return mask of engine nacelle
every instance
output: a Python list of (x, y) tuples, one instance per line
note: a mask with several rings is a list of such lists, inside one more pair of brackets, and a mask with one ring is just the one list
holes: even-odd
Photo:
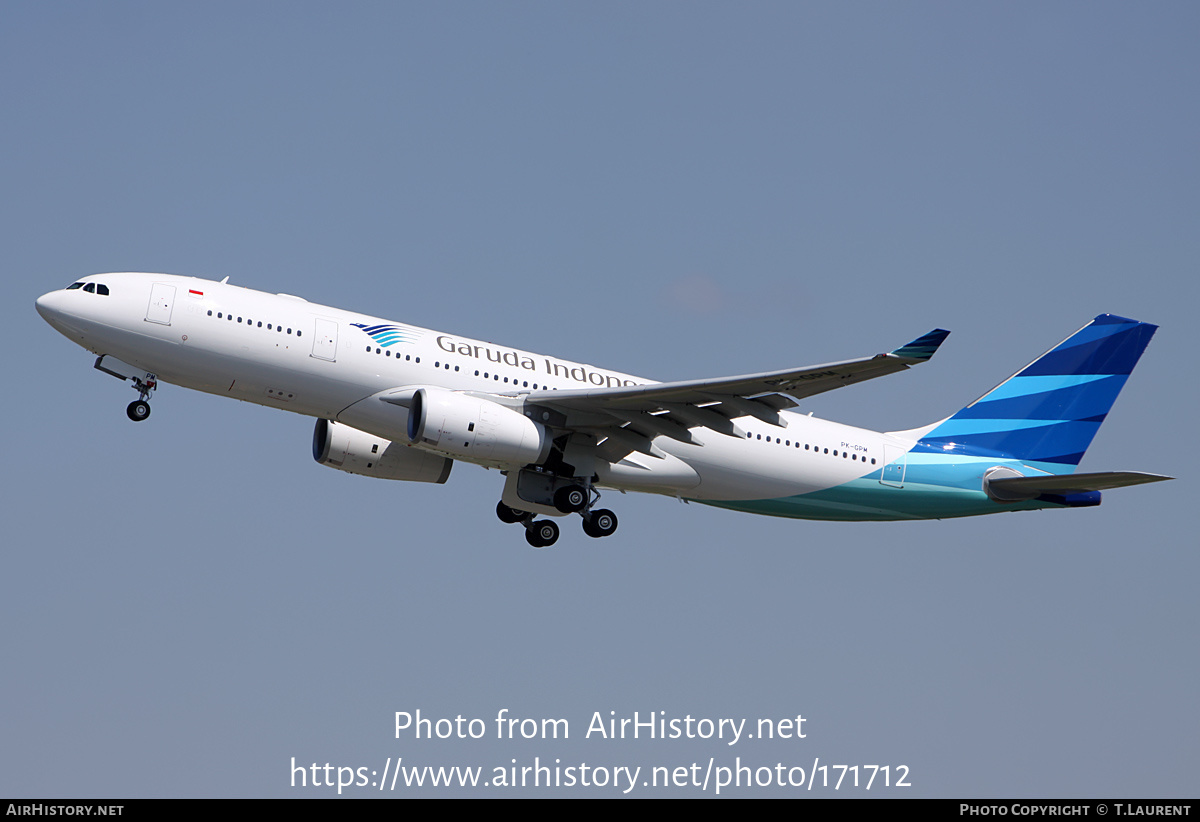
[(442, 456), (377, 437), (346, 425), (319, 418), (314, 431), (313, 446), (313, 458), (320, 464), (358, 475), (397, 480), (444, 484), (449, 476), (453, 461)]
[(424, 387), (416, 392), (409, 406), (408, 437), (413, 444), (457, 458), (485, 465), (516, 466), (542, 462), (548, 457), (552, 443), (550, 434), (545, 428), (516, 411), (492, 401), (433, 387)]

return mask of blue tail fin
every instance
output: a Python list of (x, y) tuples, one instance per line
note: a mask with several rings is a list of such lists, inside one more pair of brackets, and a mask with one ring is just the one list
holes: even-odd
[(1043, 463), (1042, 469), (1058, 474), (1070, 473), (1075, 469), (1158, 326), (1107, 314), (1100, 316), (1009, 379), (931, 430), (919, 441), (917, 450), (1012, 457), (1025, 461)]

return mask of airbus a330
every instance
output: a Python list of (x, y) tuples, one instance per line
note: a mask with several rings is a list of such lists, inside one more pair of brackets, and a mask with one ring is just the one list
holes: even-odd
[(313, 451), (317, 463), (356, 474), (395, 480), (445, 483), (456, 460), (499, 470), (505, 477), (497, 514), (503, 522), (522, 525), (531, 546), (548, 547), (560, 537), (556, 518), (578, 514), (585, 534), (599, 538), (615, 533), (618, 516), (599, 505), (600, 488), (653, 493), (745, 512), (820, 520), (910, 520), (1097, 505), (1105, 489), (1171, 478), (1138, 472), (1075, 473), (1077, 466), (1157, 326), (1104, 313), (985, 395), (943, 420), (916, 429), (883, 433), (798, 414), (797, 401), (928, 361), (950, 333), (939, 328), (887, 353), (842, 362), (723, 378), (661, 382), (278, 295), (186, 276), (116, 272), (86, 278), (37, 299), (37, 310), (57, 331), (96, 355), (95, 368), (130, 383), (139, 395), (126, 409), (130, 420), (146, 420), (154, 390), (163, 382), (316, 417)]

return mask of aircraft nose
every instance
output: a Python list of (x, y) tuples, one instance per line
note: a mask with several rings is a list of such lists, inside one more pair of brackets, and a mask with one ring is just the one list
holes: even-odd
[(48, 321), (54, 316), (61, 314), (60, 310), (55, 307), (56, 302), (55, 298), (60, 292), (55, 291), (44, 294), (36, 299), (36, 307), (39, 314)]
[(61, 331), (64, 325), (64, 321), (67, 313), (64, 306), (66, 292), (62, 290), (45, 293), (36, 300), (36, 308), (39, 314), (53, 327)]

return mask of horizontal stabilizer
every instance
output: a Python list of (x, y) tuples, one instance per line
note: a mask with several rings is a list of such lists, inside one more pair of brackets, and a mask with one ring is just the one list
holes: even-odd
[(988, 480), (988, 490), (994, 497), (1013, 501), (1036, 498), (1045, 495), (1066, 496), (1173, 479), (1167, 476), (1138, 472), (1098, 472), (1078, 474), (1022, 477), (1016, 477)]

